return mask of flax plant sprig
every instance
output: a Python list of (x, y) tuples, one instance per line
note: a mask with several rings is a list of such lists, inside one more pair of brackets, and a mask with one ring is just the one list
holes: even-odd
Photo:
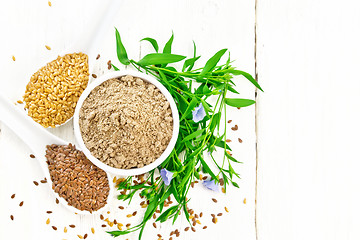
[[(107, 232), (114, 236), (124, 235), (138, 230), (140, 240), (145, 226), (157, 209), (161, 213), (156, 220), (162, 222), (172, 218), (174, 223), (182, 210), (191, 225), (187, 205), (188, 201), (187, 194), (192, 183), (195, 179), (199, 179), (202, 172), (210, 175), (211, 179), (203, 182), (204, 186), (213, 190), (217, 190), (220, 179), (223, 179), (225, 190), (227, 185), (231, 184), (235, 187), (239, 187), (234, 179), (241, 176), (233, 170), (232, 166), (241, 162), (229, 154), (231, 149), (226, 143), (226, 105), (233, 107), (245, 107), (254, 104), (255, 100), (236, 98), (226, 98), (228, 92), (239, 94), (235, 89), (235, 84), (231, 79), (236, 75), (242, 75), (253, 84), (262, 91), (261, 87), (251, 75), (237, 69), (231, 65), (230, 54), (225, 64), (218, 63), (228, 49), (223, 49), (215, 53), (206, 63), (203, 67), (194, 69), (196, 61), (201, 57), (197, 55), (195, 42), (193, 56), (188, 58), (184, 56), (171, 53), (174, 34), (165, 45), (162, 52), (159, 52), (158, 42), (152, 38), (145, 38), (140, 41), (148, 41), (153, 47), (155, 52), (146, 55), (138, 61), (128, 59), (126, 50), (121, 40), (118, 30), (116, 28), (116, 35), (117, 55), (120, 62), (125, 65), (131, 65), (139, 71), (152, 75), (165, 86), (175, 100), (179, 112), (180, 122), (179, 135), (174, 149), (164, 162), (156, 169), (150, 171), (142, 182), (133, 183), (133, 177), (129, 177), (117, 185), (122, 194), (118, 195), (118, 199), (130, 201), (137, 192), (147, 200), (148, 204), (141, 223), (126, 230)], [(174, 206), (164, 209), (165, 201), (172, 195), (176, 202)], [(220, 148), (224, 152), (222, 159), (215, 159), (213, 152)], [(168, 64), (184, 61), (181, 71)], [(209, 97), (215, 98), (215, 104), (209, 104)], [(212, 165), (217, 166), (210, 169), (208, 161), (213, 161)], [(205, 152), (209, 152), (210, 160), (206, 160)], [(224, 132), (220, 132), (221, 123), (225, 126)], [(156, 171), (160, 171), (161, 178), (156, 177)], [(115, 71), (120, 69), (113, 65)]]

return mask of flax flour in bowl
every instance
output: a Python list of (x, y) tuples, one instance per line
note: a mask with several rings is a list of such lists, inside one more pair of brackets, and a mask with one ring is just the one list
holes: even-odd
[(140, 174), (151, 170), (159, 165), (170, 153), (175, 144), (178, 133), (178, 114), (175, 103), (170, 94), (158, 81), (144, 74), (136, 72), (115, 72), (105, 76), (85, 90), (79, 101), (75, 114), (74, 124), (75, 134), (80, 146), (88, 158), (96, 165), (106, 171), (122, 175)]

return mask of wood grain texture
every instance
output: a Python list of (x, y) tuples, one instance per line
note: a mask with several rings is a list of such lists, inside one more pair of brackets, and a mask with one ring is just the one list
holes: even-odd
[(329, 240), (360, 239), (359, 216), (360, 212), (358, 191), (360, 184), (358, 148), (360, 129), (359, 125), (360, 117), (358, 113), (360, 104), (358, 68), (360, 63), (360, 17), (359, 13), (360, 7), (358, 1), (288, 1), (278, 0), (272, 1), (258, 0), (257, 9), (257, 58), (258, 78), (265, 92), (258, 95), (257, 107), (258, 121), (258, 177), (257, 206), (258, 240), (289, 239), (325, 239)]
[[(196, 42), (203, 63), (219, 49), (229, 47), (232, 58), (237, 60), (234, 64), (240, 69), (254, 74), (254, 26), (255, 22), (254, 2), (230, 0), (220, 3), (214, 0), (186, 1), (135, 1), (125, 0), (121, 9), (113, 24), (119, 29), (130, 58), (138, 59), (150, 50), (149, 44), (138, 42), (142, 37), (153, 37), (159, 40), (161, 50), (173, 30), (175, 35), (173, 52), (192, 55), (192, 39)], [(104, 1), (54, 1), (49, 8), (47, 1), (19, 1), (6, 1), (0, 9), (0, 21), (3, 37), (0, 41), (1, 91), (14, 102), (21, 98), (30, 76), (44, 63), (57, 57), (57, 54), (62, 53), (92, 21), (96, 21)], [(28, 239), (77, 239), (77, 234), (89, 234), (88, 239), (113, 239), (103, 231), (111, 228), (102, 228), (99, 216), (88, 217), (74, 215), (56, 203), (49, 189), (44, 185), (34, 186), (33, 181), (39, 181), (44, 177), (35, 159), (29, 157), (30, 151), (24, 143), (9, 130), (1, 125), (0, 145), (0, 239)], [(182, 216), (174, 227), (169, 223), (163, 224), (156, 230), (149, 224), (144, 233), (144, 239), (157, 239), (156, 234), (161, 233), (167, 240), (171, 231), (179, 227), (181, 239), (255, 239), (255, 121), (255, 107), (240, 109), (228, 108), (228, 118), (234, 121), (228, 126), (239, 125), (239, 131), (229, 131), (229, 138), (233, 140), (229, 145), (234, 149), (233, 154), (245, 163), (235, 167), (242, 177), (239, 182), (240, 190), (231, 187), (226, 195), (207, 191), (200, 184), (190, 191), (191, 200), (190, 207), (205, 213), (201, 225), (209, 225), (206, 230), (198, 229), (196, 233), (182, 231), (187, 224)], [(110, 58), (113, 63), (117, 63), (113, 26), (110, 26), (99, 49), (101, 56), (96, 62), (93, 72), (99, 76), (108, 71), (106, 63)], [(110, 210), (110, 214), (104, 213), (111, 221), (115, 218), (124, 225), (130, 221), (133, 225), (141, 220), (141, 212), (136, 202), (124, 210), (117, 209), (118, 205), (127, 206), (116, 200)], [(239, 77), (235, 79), (242, 98), (254, 98), (254, 87), (243, 78)], [(48, 130), (68, 141), (73, 142), (72, 121), (60, 128)], [(223, 212), (217, 225), (212, 224), (210, 213)], [(137, 210), (139, 212), (135, 218), (128, 219), (124, 216)], [(126, 236), (130, 239), (137, 239), (136, 233)], [(229, 208), (230, 213), (224, 214), (224, 205)], [(95, 236), (90, 233), (90, 227), (95, 227)], [(49, 225), (45, 224), (47, 217), (52, 221)], [(215, 204), (210, 199), (214, 197), (219, 201)], [(243, 138), (243, 143), (238, 143), (237, 137)], [(76, 224), (75, 229), (70, 228), (68, 224)], [(50, 45), (51, 51), (46, 49), (44, 45)], [(12, 193), (16, 193), (16, 197), (11, 200)], [(10, 215), (14, 215), (14, 221), (10, 221)], [(50, 226), (56, 226), (58, 230), (54, 231)], [(62, 231), (67, 225), (68, 233)], [(12, 55), (16, 56), (16, 61), (12, 61)], [(247, 204), (243, 203), (243, 198), (247, 198)], [(24, 205), (19, 207), (20, 201), (24, 201)], [(53, 213), (47, 214), (50, 209)]]

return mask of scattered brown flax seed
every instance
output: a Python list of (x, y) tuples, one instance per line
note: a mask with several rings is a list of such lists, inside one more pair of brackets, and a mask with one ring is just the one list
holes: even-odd
[(196, 229), (193, 227), (191, 227), (191, 230), (194, 232), (196, 232)]
[(206, 229), (207, 227), (208, 226), (204, 226), (203, 229)]
[(101, 227), (106, 227), (106, 225), (104, 224), (102, 224)]
[(207, 176), (204, 176), (202, 180), (206, 180), (207, 178)]
[(49, 224), (50, 223), (50, 219), (49, 218), (46, 220), (46, 224)]
[(48, 2), (48, 6), (51, 7), (52, 5), (52, 4), (49, 0)]
[(94, 235), (95, 234), (95, 230), (92, 226), (91, 231)]
[(96, 74), (92, 74), (93, 79), (94, 78), (97, 78), (97, 75)]
[(119, 206), (119, 209), (123, 210), (125, 208), (123, 206)]
[(228, 123), (231, 123), (232, 121), (233, 120), (228, 120)]
[(12, 56), (12, 60), (15, 61), (16, 61), (16, 60), (15, 56)]
[(202, 217), (203, 216), (203, 212), (200, 212), (200, 215), (198, 216)]
[(183, 230), (187, 231), (191, 228), (187, 227)]
[(137, 214), (137, 211), (136, 211), (131, 214), (134, 216)]
[(216, 203), (217, 203), (217, 200), (214, 198), (212, 198), (212, 201)]
[(96, 58), (97, 61), (100, 57), (100, 54), (98, 54)]
[(47, 50), (51, 50), (51, 47), (47, 45), (45, 45), (45, 46)]
[(12, 215), (10, 215), (10, 219), (13, 220), (14, 220), (14, 216)]
[(14, 199), (15, 198), (15, 194), (12, 194), (11, 197), (11, 199)]
[(47, 214), (51, 214), (53, 212), (51, 211), (46, 211)]
[(194, 188), (194, 182), (191, 182), (191, 187)]
[(47, 180), (42, 180), (39, 182), (43, 183), (47, 183)]
[(25, 201), (21, 201), (19, 205), (21, 208), (23, 206), (24, 202)]
[(157, 228), (157, 226), (155, 222), (153, 224), (154, 229), (155, 228)]
[(245, 205), (247, 201), (246, 198), (244, 198), (243, 202)]
[(68, 225), (70, 226), (68, 227), (75, 228), (75, 225), (71, 224), (72, 225)]
[(231, 130), (235, 131), (238, 130), (238, 125), (233, 126), (235, 127), (231, 127)]
[(115, 218), (113, 222), (115, 223), (113, 224), (117, 224), (117, 220)]
[(127, 224), (126, 225), (127, 228), (131, 226), (131, 223), (129, 223)]
[(217, 216), (222, 216), (222, 213), (218, 213)]
[(222, 178), (219, 179), (220, 186), (224, 186), (224, 179)]
[(216, 217), (212, 219), (212, 221), (215, 225), (218, 221), (218, 220)]
[(170, 236), (169, 240), (173, 240), (172, 236), (171, 238)]
[(226, 139), (227, 144), (228, 143), (232, 141), (230, 139)]
[(34, 181), (33, 180), (34, 185), (38, 186), (40, 184), (38, 182)]
[(238, 138), (239, 143), (242, 143), (244, 141), (240, 138)]
[(156, 219), (156, 214), (154, 212), (153, 216), (153, 219)]
[(104, 220), (104, 217), (101, 213), (100, 215), (100, 219), (103, 220)]
[(53, 230), (55, 230), (56, 232), (57, 228), (56, 226), (52, 226)]
[(56, 197), (55, 203), (56, 201), (56, 204), (59, 204), (59, 201)]
[(30, 158), (35, 158), (35, 155), (31, 154), (30, 153)]
[(84, 236), (84, 239), (86, 239), (88, 235), (87, 232)]
[(160, 213), (160, 210), (157, 210), (154, 212), (159, 213)]
[(157, 234), (157, 235), (160, 239), (162, 236), (161, 234)]

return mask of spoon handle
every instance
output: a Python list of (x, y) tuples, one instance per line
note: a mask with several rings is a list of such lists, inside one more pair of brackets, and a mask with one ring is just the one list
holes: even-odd
[(26, 143), (35, 154), (45, 156), (45, 146), (49, 144), (66, 144), (66, 142), (50, 133), (38, 124), (36, 123), (27, 115), (8, 100), (0, 93), (0, 121), (8, 127), (20, 138)]

